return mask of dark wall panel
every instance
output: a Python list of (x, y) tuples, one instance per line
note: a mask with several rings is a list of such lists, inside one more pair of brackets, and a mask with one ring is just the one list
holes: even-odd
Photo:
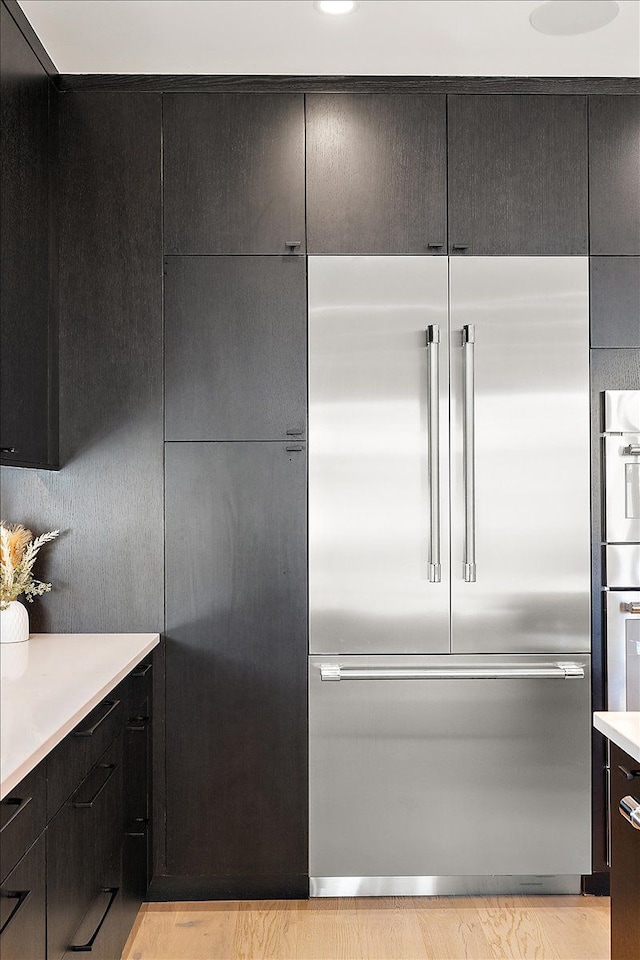
[(590, 96), (589, 101), (589, 168), (590, 190), (590, 251), (592, 255), (640, 255), (640, 96)]
[(591, 315), (591, 347), (640, 347), (640, 257), (591, 257), (590, 262)]
[(1, 139), (0, 234), (0, 350), (1, 364), (0, 447), (13, 449), (2, 454), (3, 462), (54, 466), (57, 460), (55, 404), (50, 403), (50, 384), (54, 386), (55, 370), (49, 368), (53, 333), (49, 302), (49, 191), (50, 185), (49, 78), (4, 5), (0, 4)]
[(35, 532), (59, 526), (62, 538), (44, 550), (38, 570), (53, 581), (54, 589), (32, 607), (32, 629), (39, 631), (155, 631), (163, 628), (162, 334), (161, 175), (161, 112), (159, 95), (67, 94), (60, 98), (60, 281), (59, 285), (61, 466), (59, 474), (2, 468), (2, 515), (6, 520), (26, 522)]

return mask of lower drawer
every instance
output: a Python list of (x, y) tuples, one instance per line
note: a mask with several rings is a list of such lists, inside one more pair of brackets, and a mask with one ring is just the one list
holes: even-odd
[(110, 747), (47, 828), (47, 883), (48, 925), (47, 930), (48, 960), (59, 960), (76, 940), (77, 932), (82, 919), (94, 901), (104, 899), (101, 893), (103, 886), (113, 886), (104, 881), (109, 865), (122, 846), (122, 735)]
[(0, 955), (3, 960), (45, 960), (46, 952), (45, 852), (45, 838), (41, 836), (8, 876), (0, 889)]
[(70, 946), (64, 956), (64, 960), (77, 960), (79, 953), (89, 953), (93, 960), (120, 960), (123, 948), (134, 920), (126, 908), (126, 900), (123, 887), (122, 860), (122, 851), (118, 850), (105, 871), (100, 885), (86, 912), (72, 938)]

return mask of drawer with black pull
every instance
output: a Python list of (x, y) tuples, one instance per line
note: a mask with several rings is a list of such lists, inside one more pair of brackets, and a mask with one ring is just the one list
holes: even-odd
[(0, 888), (0, 955), (3, 960), (45, 960), (46, 952), (45, 852), (45, 839), (42, 835), (23, 857), (5, 880)]
[(46, 816), (46, 771), (45, 764), (41, 763), (16, 786), (0, 803), (0, 883), (8, 875), (44, 829)]
[(78, 725), (52, 752), (47, 759), (47, 819), (51, 818), (60, 808), (122, 729), (129, 706), (128, 681), (125, 681), (96, 706)]
[(71, 939), (71, 941), (63, 960), (77, 960), (78, 953), (90, 953), (92, 960), (117, 960), (120, 956), (136, 916), (130, 917), (124, 907), (124, 895), (122, 875), (122, 850), (119, 850), (109, 863), (95, 894)]
[[(75, 940), (81, 921), (94, 901), (106, 899), (102, 894), (109, 865), (121, 850), (123, 835), (123, 775), (122, 734), (92, 768), (80, 785), (56, 815), (47, 830), (47, 883), (48, 925), (47, 936), (49, 960), (55, 960), (79, 945)], [(108, 905), (105, 901), (105, 913)]]

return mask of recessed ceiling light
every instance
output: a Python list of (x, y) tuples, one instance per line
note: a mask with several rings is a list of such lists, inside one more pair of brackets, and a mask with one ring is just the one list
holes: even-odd
[(317, 11), (324, 14), (337, 15), (343, 15), (351, 13), (355, 11), (360, 4), (355, 0), (315, 0), (314, 5)]
[(552, 35), (574, 35), (593, 31), (605, 26), (616, 18), (619, 12), (618, 3), (613, 0), (549, 0), (534, 9), (529, 18), (533, 27), (541, 33)]

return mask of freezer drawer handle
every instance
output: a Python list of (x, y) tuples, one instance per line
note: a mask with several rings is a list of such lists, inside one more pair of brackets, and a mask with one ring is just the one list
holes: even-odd
[(584, 666), (574, 663), (551, 663), (527, 667), (520, 665), (501, 665), (482, 667), (475, 666), (455, 668), (445, 667), (403, 668), (356, 668), (342, 667), (337, 664), (320, 664), (321, 681), (360, 680), (406, 680), (469, 679), (473, 680), (488, 679), (584, 679), (585, 675)]
[(440, 472), (439, 449), (439, 355), (440, 333), (439, 326), (435, 324), (428, 326), (426, 333), (426, 345), (428, 353), (428, 469), (430, 504), (430, 532), (428, 574), (429, 581), (433, 583), (441, 582), (440, 529)]
[(465, 523), (463, 573), (465, 582), (476, 582), (475, 506), (475, 356), (474, 352), (475, 338), (475, 325), (470, 324), (463, 327), (464, 410), (463, 431), (463, 459)]
[(626, 602), (620, 604), (620, 608), (621, 612), (625, 612), (633, 614), (640, 614), (640, 602)]
[(640, 802), (630, 795), (621, 799), (619, 803), (619, 812), (635, 829), (640, 830)]

